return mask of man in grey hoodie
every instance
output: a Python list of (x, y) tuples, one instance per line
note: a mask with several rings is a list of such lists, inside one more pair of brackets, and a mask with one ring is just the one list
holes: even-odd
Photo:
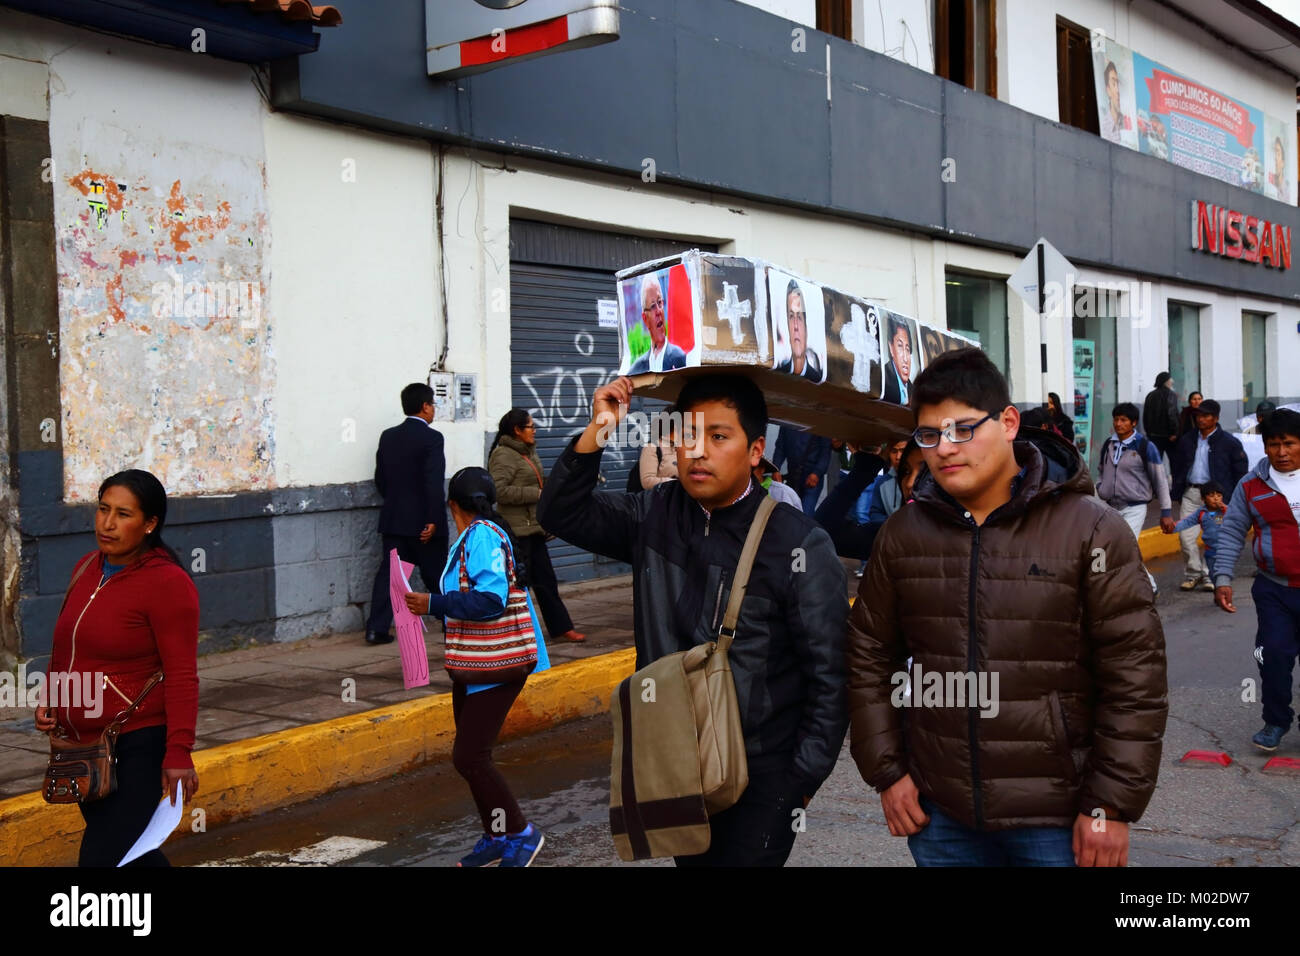
[[(1097, 495), (1126, 519), (1136, 538), (1140, 535), (1151, 500), (1157, 497), (1161, 511), (1161, 529), (1171, 532), (1174, 526), (1168, 480), (1157, 444), (1136, 430), (1139, 412), (1135, 404), (1126, 402), (1115, 406), (1113, 413), (1114, 432), (1102, 445), (1098, 463)], [(1154, 577), (1147, 571), (1154, 592), (1156, 588)]]

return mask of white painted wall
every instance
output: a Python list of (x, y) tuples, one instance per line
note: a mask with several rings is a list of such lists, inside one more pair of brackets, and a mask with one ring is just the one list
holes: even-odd
[[(852, 42), (929, 72), (933, 72), (934, 57), (932, 16), (929, 0), (853, 0), (850, 12)], [(816, 27), (816, 0), (738, 0), (807, 27)]]
[(78, 35), (72, 28), (7, 8), (0, 7), (0, 113), (41, 121), (49, 120), (48, 58), (60, 43), (65, 47), (77, 41)]
[[(1002, 98), (1021, 108), (1053, 120), (1059, 120), (1055, 21), (1058, 15), (1085, 28), (1102, 30), (1109, 38), (1177, 72), (1234, 97), (1276, 118), (1287, 122), (1296, 112), (1296, 79), (1262, 63), (1240, 49), (1226, 45), (1172, 9), (1149, 0), (999, 0), (1006, 9), (1006, 27), (999, 54), (1008, 60), (1007, 87)], [(1287, 156), (1296, 157), (1294, 123), (1287, 123), (1292, 138)]]
[(929, 0), (852, 0), (852, 34), (854, 42), (867, 48), (885, 54), (928, 72), (934, 72), (934, 58), (933, 17)]
[[(1300, 395), (1300, 305), (1168, 282), (1139, 282), (1141, 291), (1139, 304), (1131, 318), (1121, 318), (1118, 331), (1119, 393), (1139, 402), (1153, 386), (1156, 374), (1169, 369), (1168, 304), (1172, 301), (1200, 306), (1202, 381), (1176, 383), (1176, 389), (1183, 397), (1194, 388), (1222, 402), (1241, 400), (1242, 379), (1241, 314), (1247, 310), (1271, 315), (1267, 330), (1267, 387), (1269, 395), (1291, 397)], [(1107, 282), (1133, 282), (1135, 277), (1089, 269), (1079, 270), (1078, 285), (1094, 285)]]
[(276, 344), (279, 366), (274, 398), (276, 443), (275, 480), (282, 487), (358, 481), (372, 476), (378, 433), (403, 419), (398, 394), (407, 383), (426, 381), (442, 338), (435, 236), (436, 165), (432, 148), (424, 141), (386, 136), (282, 113), (268, 113), (264, 123), (272, 247), (271, 264), (278, 321)]
[[(876, 298), (895, 309), (941, 327), (946, 327), (945, 270), (950, 268), (997, 277), (1009, 276), (1019, 263), (1019, 255), (915, 237), (895, 231), (655, 184), (630, 184), (626, 179), (565, 169), (529, 159), (512, 158), (508, 171), (493, 154), (452, 151), (446, 156), (446, 246), (450, 327), (447, 369), (480, 375), (479, 422), (440, 426), (447, 438), (447, 471), (482, 462), (482, 439), (511, 401), (509, 302), (509, 219), (513, 216), (715, 243), (725, 252), (764, 258), (843, 290)], [(1119, 334), (1120, 392), (1140, 399), (1167, 362), (1165, 303), (1170, 296), (1189, 301), (1209, 301), (1220, 320), (1222, 342), (1204, 347), (1222, 366), (1206, 372), (1227, 395), (1241, 388), (1238, 297), (1153, 283), (1149, 308), (1142, 298), (1130, 307), (1137, 315)], [(305, 369), (284, 360), (277, 400), (283, 424), (295, 402), (284, 399), (290, 391), (313, 386), (317, 362), (332, 362), (334, 382), (362, 381), (352, 404), (369, 410), (354, 449), (341, 450), (334, 436), (340, 409), (330, 405), (319, 448), (306, 441), (299, 451), (281, 442), (281, 466), (293, 484), (361, 480), (369, 474), (374, 432), (385, 423), (387, 398), (355, 372), (350, 358), (330, 359), (315, 353)], [(1039, 318), (1008, 293), (1013, 399), (1018, 402), (1042, 401)], [(1072, 371), (1071, 330), (1067, 321), (1048, 321), (1049, 389), (1067, 395)], [(414, 277), (403, 275), (390, 295), (406, 296), (413, 310), (436, 314), (436, 267), (419, 268), (418, 256), (410, 256)], [(437, 341), (437, 322), (411, 325), (398, 318), (398, 332), (384, 331), (384, 341), (407, 336), (418, 356), (404, 357), (417, 379)], [(1300, 369), (1300, 336), (1285, 335), (1300, 319), (1300, 307), (1273, 303), (1254, 307), (1281, 312), (1276, 338), (1281, 368)], [(436, 168), (436, 156), (406, 155), (400, 142), (377, 139), (390, 162), (411, 163), (407, 177), (434, 190), (436, 178), (419, 170)], [(303, 141), (304, 155), (329, 152), (331, 176), (340, 151), (328, 142), (330, 127), (322, 127), (322, 142)], [(1130, 276), (1084, 269), (1077, 280), (1084, 284), (1133, 280)], [(1300, 394), (1300, 374), (1268, 386), (1274, 394)], [(279, 275), (286, 248), (300, 245), (277, 232), (275, 267)], [(278, 225), (282, 198), (274, 175), (272, 209)], [(282, 424), (281, 434), (312, 425), (304, 413), (293, 427)], [(303, 319), (291, 310), (286, 324), (301, 327)], [(273, 153), (280, 135), (267, 132)]]
[(775, 15), (780, 16), (797, 23), (815, 27), (816, 23), (816, 0), (738, 0), (738, 2), (764, 10)]

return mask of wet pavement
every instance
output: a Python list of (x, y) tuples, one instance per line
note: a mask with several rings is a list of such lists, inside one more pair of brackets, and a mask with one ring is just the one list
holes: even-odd
[[(1300, 862), (1300, 775), (1261, 772), (1268, 756), (1255, 751), (1248, 739), (1260, 724), (1258, 703), (1242, 699), (1257, 676), (1252, 654), (1256, 618), (1249, 597), (1248, 564), (1240, 567), (1235, 616), (1212, 608), (1210, 594), (1179, 592), (1180, 564), (1174, 556), (1149, 565), (1161, 583), (1160, 608), (1168, 646), (1171, 711), (1158, 786), (1144, 819), (1133, 828), (1131, 862), (1134, 866), (1278, 866)], [(467, 788), (449, 764), (438, 764), (170, 843), (166, 850), (175, 864), (268, 865), (447, 866), (472, 847), (480, 828)], [(626, 866), (614, 854), (607, 824), (610, 735), (607, 715), (565, 725), (497, 748), (498, 761), (529, 818), (543, 828), (547, 840), (535, 866)], [(836, 769), (807, 811), (806, 830), (796, 841), (790, 865), (912, 866), (905, 840), (889, 837), (877, 796), (863, 784), (845, 746)], [(1178, 759), (1190, 749), (1226, 750), (1234, 759), (1230, 767), (1203, 768), (1180, 764)], [(1300, 758), (1300, 732), (1286, 736), (1277, 755)]]

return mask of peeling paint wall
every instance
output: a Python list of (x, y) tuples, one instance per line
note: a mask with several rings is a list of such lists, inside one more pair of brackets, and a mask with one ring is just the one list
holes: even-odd
[(153, 471), (172, 495), (264, 490), (273, 486), (274, 432), (272, 410), (274, 374), (269, 267), (269, 234), (261, 125), (265, 110), (245, 67), (107, 41), (84, 44), (50, 58), (50, 113), (60, 318), (60, 376), (66, 501), (92, 500), (102, 479), (120, 468), (137, 467)]

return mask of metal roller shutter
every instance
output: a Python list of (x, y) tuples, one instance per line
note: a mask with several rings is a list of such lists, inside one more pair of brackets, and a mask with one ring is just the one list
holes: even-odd
[[(693, 248), (717, 251), (715, 246), (612, 234), (523, 220), (511, 220), (511, 374), (513, 406), (528, 409), (537, 425), (537, 449), (547, 472), (573, 436), (583, 431), (590, 418), (590, 401), (595, 390), (618, 375), (618, 330), (598, 327), (597, 300), (616, 298), (615, 272), (630, 265)], [(627, 573), (631, 568), (556, 540), (549, 546), (558, 579), (564, 581)], [(639, 450), (608, 447), (602, 460), (603, 490), (622, 492)], [(634, 399), (633, 408), (649, 411), (663, 403)]]

